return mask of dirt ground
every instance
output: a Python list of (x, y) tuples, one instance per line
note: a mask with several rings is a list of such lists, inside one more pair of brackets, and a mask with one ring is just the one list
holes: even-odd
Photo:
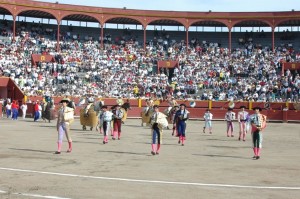
[(102, 144), (103, 135), (95, 131), (83, 131), (78, 118), (71, 127), (73, 143), (73, 153), (66, 153), (68, 143), (64, 140), (63, 153), (59, 155), (54, 154), (57, 148), (57, 134), (54, 120), (50, 123), (35, 122), (31, 119), (13, 121), (2, 117), (0, 121), (0, 198), (59, 198), (83, 199), (116, 198), (126, 199), (131, 198), (143, 199), (164, 198), (183, 198), (190, 199), (199, 198), (214, 199), (218, 198), (245, 199), (261, 198), (266, 199), (295, 199), (300, 197), (300, 135), (299, 124), (269, 123), (264, 132), (264, 138), (261, 159), (257, 160), (252, 159), (253, 155), (249, 133), (246, 142), (238, 141), (236, 128), (235, 137), (231, 138), (226, 137), (225, 128), (225, 122), (219, 121), (213, 122), (213, 134), (202, 133), (203, 121), (188, 121), (186, 146), (178, 145), (176, 137), (171, 136), (171, 130), (164, 130), (163, 144), (159, 155), (151, 156), (150, 133), (149, 127), (141, 127), (139, 119), (128, 119), (123, 127), (121, 140), (109, 140), (108, 144)]

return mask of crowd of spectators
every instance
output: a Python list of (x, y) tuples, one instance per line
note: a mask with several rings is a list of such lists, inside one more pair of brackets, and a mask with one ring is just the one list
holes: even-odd
[[(160, 33), (156, 31), (151, 41), (147, 42), (146, 51), (136, 39), (132, 38), (129, 29), (114, 42), (105, 42), (104, 49), (100, 50), (100, 42), (90, 39), (79, 40), (80, 34), (74, 34), (77, 38), (71, 37), (70, 32), (63, 33), (60, 43), (60, 52), (56, 52), (56, 32), (50, 29), (44, 29), (36, 25), (21, 25), (18, 29), (15, 41), (11, 41), (12, 39), (8, 29), (2, 26), (1, 30), (8, 39), (0, 43), (0, 76), (7, 76), (13, 79), (23, 92), (29, 96), (41, 95), (58, 96), (68, 95), (77, 96), (92, 95), (102, 97), (146, 98), (151, 96), (159, 98), (164, 98), (170, 95), (178, 99), (221, 100), (245, 100), (278, 102), (289, 101), (299, 101), (300, 91), (300, 79), (298, 71), (289, 71), (281, 72), (283, 62), (300, 62), (300, 54), (289, 46), (285, 45), (276, 48), (274, 53), (267, 47), (257, 46), (254, 41), (241, 46), (229, 52), (229, 48), (223, 48), (218, 44), (191, 39), (188, 49), (184, 40), (180, 41), (172, 40), (172, 36), (164, 31)], [(43, 63), (32, 63), (31, 54), (48, 54), (54, 57), (55, 62)], [(171, 69), (157, 69), (157, 60), (178, 60), (178, 67)]]

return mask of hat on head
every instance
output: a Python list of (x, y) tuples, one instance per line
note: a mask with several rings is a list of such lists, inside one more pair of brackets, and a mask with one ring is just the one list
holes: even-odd
[(186, 105), (184, 104), (180, 104), (180, 106), (182, 106), (186, 107)]
[(91, 97), (89, 98), (88, 99), (88, 103), (93, 103), (94, 101), (95, 100)]
[(70, 94), (71, 93), (67, 92), (66, 91), (65, 96), (70, 96)]
[(154, 105), (153, 108), (159, 108), (159, 106), (158, 105)]
[(228, 111), (232, 111), (234, 109), (232, 108), (228, 108)]
[(239, 107), (241, 108), (239, 109), (245, 108), (247, 107), (243, 105)]
[(70, 99), (68, 98), (64, 98), (59, 102), (62, 103), (64, 102), (69, 103), (70, 101)]
[(100, 108), (104, 109), (107, 109), (109, 107), (105, 105)]
[(254, 107), (253, 110), (257, 110), (262, 111), (262, 108), (258, 107)]

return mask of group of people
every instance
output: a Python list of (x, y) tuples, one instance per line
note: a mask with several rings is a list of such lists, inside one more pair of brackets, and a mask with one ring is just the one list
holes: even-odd
[[(130, 108), (131, 110), (130, 104), (128, 98), (125, 103), (122, 98), (118, 98), (116, 101), (116, 105), (112, 106), (109, 111), (108, 108), (105, 104), (104, 106), (104, 101), (99, 100), (95, 101), (93, 97), (89, 97), (87, 101), (88, 101), (88, 103), (80, 112), (80, 122), (82, 126), (83, 124), (83, 130), (86, 130), (86, 126), (90, 126), (90, 130), (92, 130), (94, 126), (96, 129), (100, 129), (101, 133), (111, 131), (111, 134), (115, 140), (117, 138), (120, 139), (121, 137), (121, 125), (123, 124), (127, 117), (127, 113)], [(107, 126), (107, 125), (109, 121), (112, 125)], [(103, 143), (107, 143), (107, 140), (104, 140)], [(103, 126), (105, 126), (105, 129), (103, 129)], [(113, 128), (110, 127), (113, 126)]]
[[(142, 122), (145, 121), (150, 125), (151, 129), (151, 134), (152, 138), (151, 145), (152, 150), (151, 153), (153, 155), (158, 155), (160, 150), (162, 139), (162, 134), (164, 129), (169, 127), (168, 126), (170, 122), (173, 126), (173, 130), (172, 135), (178, 137), (178, 144), (181, 144), (183, 146), (186, 139), (186, 127), (187, 123), (186, 123), (189, 118), (189, 112), (186, 108), (185, 104), (178, 105), (173, 99), (168, 102), (172, 106), (163, 112), (160, 112), (159, 105), (152, 104), (150, 98), (147, 102), (148, 106), (143, 110), (142, 117)], [(148, 118), (148, 123), (147, 121)]]
[[(148, 43), (145, 50), (137, 43), (126, 39), (123, 44), (115, 43), (106, 43), (103, 50), (99, 50), (99, 42), (91, 40), (85, 41), (68, 37), (62, 38), (60, 46), (61, 52), (55, 52), (56, 41), (44, 34), (43, 27), (38, 27), (39, 31), (28, 30), (28, 34), (22, 34), (23, 29), (29, 28), (33, 24), (27, 23), (28, 26), (18, 30), (15, 42), (2, 42), (0, 50), (0, 75), (10, 76), (28, 96), (35, 95), (49, 95), (64, 96), (67, 92), (74, 96), (79, 96), (90, 94), (105, 97), (146, 98), (152, 95), (158, 98), (163, 98), (169, 94), (178, 99), (195, 98), (201, 100), (225, 100), (282, 101), (299, 101), (300, 89), (300, 79), (298, 71), (287, 71), (281, 75), (282, 62), (300, 62), (300, 54), (291, 47), (284, 45), (275, 49), (275, 53), (266, 47), (255, 47), (254, 40), (251, 48), (242, 46), (232, 50), (213, 45), (208, 42), (204, 43), (196, 38), (191, 39), (189, 47), (182, 41), (172, 41), (172, 35), (166, 34), (162, 41), (154, 39)], [(54, 57), (55, 62), (46, 63), (42, 62), (32, 64), (31, 59), (31, 54), (48, 54)], [(171, 70), (167, 69), (157, 70), (157, 63), (161, 60), (178, 60), (178, 66)]]
[(19, 104), (18, 100), (12, 100), (8, 98), (2, 101), (2, 112), (5, 113), (7, 118), (11, 118), (13, 120), (18, 120), (19, 115), (21, 110), (22, 119), (25, 119), (27, 114), (28, 107), (27, 103), (33, 103), (33, 114), (34, 122), (38, 121), (39, 119), (43, 119), (44, 121), (49, 120), (47, 121), (53, 120), (55, 116), (54, 113), (54, 107), (55, 109), (54, 101), (51, 97), (47, 96), (41, 101), (37, 100), (38, 101), (33, 102), (24, 100)]
[[(103, 132), (103, 136), (104, 136), (103, 140), (103, 144), (107, 144), (108, 142), (108, 137), (110, 133), (112, 137), (112, 140), (116, 140), (116, 139), (120, 140), (121, 139), (121, 135), (122, 119), (124, 115), (124, 111), (119, 108), (122, 107), (118, 104), (114, 106), (114, 107), (111, 112), (108, 110), (108, 106), (104, 105), (103, 107), (102, 105), (102, 111), (100, 115), (99, 116), (100, 132)], [(112, 129), (111, 127), (112, 125)]]
[[(147, 116), (146, 122), (151, 128), (151, 155), (158, 155), (160, 152), (162, 140), (162, 134), (164, 129), (169, 128), (169, 124), (173, 125), (172, 134), (178, 138), (178, 143), (184, 146), (186, 138), (187, 121), (189, 118), (189, 112), (186, 108), (186, 104), (178, 104), (174, 98), (170, 98), (168, 101), (170, 107), (162, 112), (158, 109), (160, 108), (151, 98), (147, 100), (147, 106), (143, 111), (144, 114), (142, 118)], [(246, 134), (250, 132), (250, 127), (252, 127), (251, 133), (253, 142), (254, 159), (259, 159), (262, 141), (262, 131), (266, 126), (266, 116), (260, 113), (262, 109), (258, 107), (252, 108), (256, 112), (251, 115), (245, 110), (246, 106), (241, 106), (236, 119), (236, 114), (231, 107), (225, 115), (225, 119), (227, 128), (227, 137), (234, 137), (234, 121), (237, 119), (239, 126), (239, 135), (238, 140), (246, 141)], [(104, 104), (100, 105), (100, 110), (97, 116), (99, 131), (103, 136), (103, 144), (108, 144), (109, 133), (112, 137), (112, 140), (121, 139), (121, 129), (125, 112), (125, 110), (120, 106), (125, 103), (117, 99), (117, 104), (110, 109)], [(58, 110), (57, 126), (58, 136), (58, 148), (55, 154), (60, 154), (61, 152), (63, 138), (65, 134), (69, 144), (68, 152), (72, 152), (72, 140), (70, 134), (70, 125), (74, 119), (74, 106), (69, 106), (72, 102), (69, 98), (65, 98), (60, 101), (61, 106)], [(208, 129), (209, 133), (212, 134), (213, 124), (212, 126), (213, 115), (208, 108), (203, 116), (204, 120), (203, 134)], [(17, 119), (18, 112), (15, 111), (19, 109), (17, 102), (8, 100), (6, 108), (7, 117), (12, 117), (12, 119)], [(34, 122), (39, 117), (40, 107), (40, 103), (36, 102), (34, 107), (36, 111), (34, 118)], [(47, 104), (51, 105), (51, 99)]]
[[(256, 112), (255, 113), (251, 115), (246, 110), (245, 111), (246, 107), (241, 105), (240, 110), (237, 114), (237, 121), (239, 125), (239, 135), (238, 140), (241, 140), (246, 141), (246, 134), (250, 132), (250, 128), (251, 130), (251, 134), (252, 138), (254, 155), (253, 158), (255, 159), (259, 159), (260, 157), (260, 151), (262, 147), (262, 142), (263, 136), (262, 131), (266, 126), (266, 121), (267, 117), (259, 112), (263, 110), (259, 107), (255, 107), (252, 109)], [(234, 120), (236, 120), (236, 113), (232, 111), (234, 110), (232, 108), (228, 108), (228, 110), (225, 115), (225, 118), (227, 130), (226, 133), (227, 133), (227, 137), (234, 137)], [(209, 111), (211, 110), (207, 109), (205, 115), (204, 113), (204, 118), (205, 124), (203, 128), (203, 133), (205, 133), (207, 128), (209, 129), (209, 133), (212, 134), (212, 124), (213, 114)]]
[(4, 111), (6, 115), (7, 118), (11, 118), (13, 120), (18, 120), (19, 114), (19, 109), (23, 110), (22, 111), (22, 118), (25, 119), (27, 110), (27, 105), (26, 103), (22, 103), (22, 105), (20, 106), (18, 101), (17, 100), (13, 100), (11, 103), (11, 100), (9, 98), (3, 101), (3, 108), (5, 108), (1, 111)]
[[(149, 113), (149, 109), (151, 114), (149, 125), (150, 123), (152, 134), (152, 148), (151, 155), (159, 154), (161, 144), (162, 130), (168, 125), (164, 125), (165, 118), (169, 117), (172, 119), (170, 120), (173, 125), (173, 131), (172, 136), (175, 130), (175, 135), (179, 137), (178, 143), (184, 145), (186, 134), (186, 122), (189, 118), (189, 112), (186, 108), (186, 104), (181, 104), (179, 105), (172, 100), (170, 100), (170, 106), (172, 104), (173, 106), (163, 113), (159, 111), (159, 106), (157, 105), (150, 106), (144, 109), (144, 113), (145, 112)], [(252, 109), (256, 112), (251, 115), (246, 111), (246, 107), (241, 105), (240, 110), (237, 114), (237, 120), (239, 124), (239, 133), (238, 140), (246, 141), (246, 134), (250, 132), (251, 127), (251, 133), (253, 144), (254, 155), (253, 159), (260, 159), (260, 151), (262, 147), (262, 138), (263, 136), (262, 131), (266, 126), (266, 116), (260, 113), (262, 110), (259, 106)], [(228, 108), (228, 112), (226, 112), (225, 117), (227, 128), (227, 137), (234, 137), (234, 125), (233, 123), (236, 118), (236, 114), (234, 113), (232, 108)], [(206, 133), (206, 129), (208, 129), (210, 134), (212, 134), (212, 123), (213, 115), (208, 108), (204, 115), (204, 121), (203, 133)]]

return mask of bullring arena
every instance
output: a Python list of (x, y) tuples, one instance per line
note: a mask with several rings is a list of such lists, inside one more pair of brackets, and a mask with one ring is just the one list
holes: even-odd
[[(0, 198), (9, 199), (37, 198), (62, 199), (135, 198), (139, 199), (166, 198), (251, 199), (255, 198), (270, 199), (298, 199), (300, 194), (300, 134), (299, 130), (300, 114), (300, 11), (248, 12), (188, 12), (107, 8), (23, 0), (0, 0), (0, 103), (3, 113), (0, 117)], [(185, 145), (178, 144), (178, 138), (172, 136), (172, 130), (164, 129), (160, 154), (151, 155), (151, 134), (149, 126), (141, 126), (141, 112), (149, 100), (160, 106), (160, 112), (170, 106), (170, 99), (186, 105), (191, 117), (187, 122), (187, 133)], [(122, 127), (121, 140), (113, 140), (109, 134), (108, 144), (103, 144), (103, 135), (94, 129), (84, 131), (78, 116), (90, 99), (102, 101), (111, 108), (120, 100), (127, 101), (131, 106), (127, 119)], [(238, 124), (235, 119), (234, 137), (227, 137), (224, 116), (230, 107), (236, 114), (242, 105), (252, 114), (254, 107), (263, 108), (262, 113), (267, 116), (267, 126), (263, 131), (263, 144), (260, 159), (253, 159), (251, 136), (247, 133), (245, 141), (238, 141)], [(52, 103), (55, 117), (64, 97), (69, 97), (76, 105), (75, 111), (76, 117), (71, 126), (73, 149), (71, 153), (67, 153), (68, 142), (64, 139), (61, 154), (55, 154), (57, 147), (57, 135), (56, 122), (33, 121), (36, 104), (43, 102)], [(13, 120), (5, 115), (6, 104), (11, 100), (15, 105), (28, 104), (26, 119)], [(202, 132), (204, 124), (203, 116), (207, 108), (213, 113), (212, 134)], [(20, 117), (22, 111), (18, 109)]]
[(1, 130), (0, 139), (1, 157), (0, 170), (0, 198), (150, 198), (229, 198), (250, 199), (254, 198), (291, 199), (298, 198), (300, 191), (299, 179), (300, 175), (299, 169), (300, 159), (298, 154), (300, 149), (299, 144), (300, 138), (298, 124), (269, 123), (264, 132), (264, 140), (261, 160), (252, 160), (252, 153), (250, 135), (248, 134), (245, 142), (238, 141), (236, 137), (230, 138), (226, 137), (225, 121), (213, 121), (213, 134), (202, 134), (203, 121), (195, 120), (188, 121), (186, 145), (182, 146), (177, 144), (177, 138), (171, 136), (171, 130), (164, 130), (162, 149), (159, 155), (151, 156), (150, 129), (146, 127), (141, 127), (139, 119), (128, 119), (123, 127), (123, 135), (121, 140), (109, 140), (108, 144), (102, 144), (103, 135), (95, 131), (82, 131), (77, 118), (71, 128), (74, 145), (72, 153), (66, 153), (68, 142), (64, 141), (62, 154), (55, 156), (57, 133), (54, 123), (34, 122), (30, 119), (14, 121), (4, 118), (0, 120)]

